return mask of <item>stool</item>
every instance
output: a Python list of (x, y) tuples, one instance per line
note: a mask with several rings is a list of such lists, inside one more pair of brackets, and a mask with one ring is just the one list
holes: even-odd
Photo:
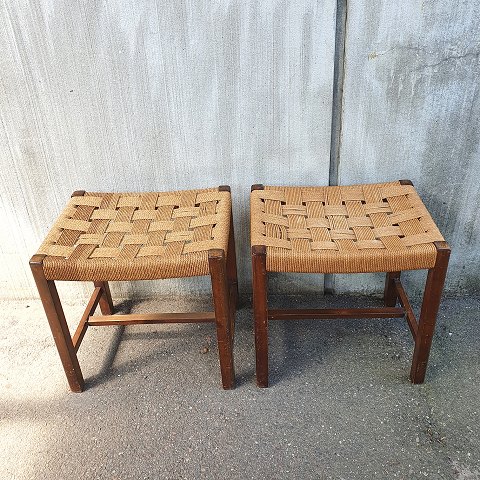
[[(34, 277), (71, 390), (80, 393), (84, 388), (84, 381), (76, 353), (89, 326), (198, 322), (215, 322), (216, 326), (223, 388), (229, 389), (234, 387), (233, 345), (235, 309), (238, 295), (235, 251), (230, 188), (223, 186), (210, 189), (155, 193), (89, 193), (82, 191), (75, 192), (30, 263)], [(114, 315), (108, 281), (125, 281), (188, 277), (210, 275), (213, 295), (214, 312)], [(73, 337), (70, 334), (55, 284), (55, 280), (68, 281), (89, 281), (94, 283), (94, 291)], [(97, 305), (101, 307), (102, 316), (93, 316)]]
[[(268, 320), (346, 318), (382, 318), (405, 317), (415, 342), (410, 378), (413, 383), (423, 383), (448, 263), (450, 250), (410, 181), (404, 180), (390, 183), (363, 185), (323, 187), (265, 187), (261, 185), (252, 185), (251, 200), (251, 229), (257, 384), (261, 387), (268, 387)], [(330, 273), (354, 273), (387, 272), (384, 294), (385, 307), (362, 309), (315, 309), (277, 310), (268, 308), (267, 295), (267, 272)], [(428, 273), (419, 320), (415, 316), (400, 279), (401, 270), (428, 269)]]

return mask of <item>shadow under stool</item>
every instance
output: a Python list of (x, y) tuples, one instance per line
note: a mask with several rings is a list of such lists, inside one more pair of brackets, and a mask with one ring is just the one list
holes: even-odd
[[(415, 342), (410, 378), (413, 383), (423, 383), (449, 259), (450, 249), (410, 181), (403, 180), (389, 183), (323, 187), (285, 187), (254, 185), (251, 192), (251, 235), (257, 384), (261, 387), (268, 387), (268, 323), (272, 320), (347, 318), (384, 318), (405, 317)], [(386, 272), (384, 299), (385, 308), (348, 309), (270, 309), (268, 305), (267, 286), (268, 272), (326, 273), (361, 273)], [(419, 319), (417, 320), (400, 279), (401, 271), (427, 268), (428, 272)]]
[[(37, 252), (29, 262), (71, 390), (80, 393), (85, 385), (77, 356), (77, 352), (88, 327), (95, 326), (167, 323), (214, 322), (216, 326), (223, 389), (234, 388), (233, 344), (235, 311), (238, 295), (237, 274), (230, 188), (223, 186), (211, 189), (146, 193), (93, 193), (81, 191), (75, 192)], [(108, 281), (152, 280), (206, 275), (211, 277), (214, 311), (203, 312), (115, 315)], [(54, 281), (88, 281), (94, 283), (94, 290), (75, 333), (71, 337)], [(103, 315), (93, 316), (98, 304)]]

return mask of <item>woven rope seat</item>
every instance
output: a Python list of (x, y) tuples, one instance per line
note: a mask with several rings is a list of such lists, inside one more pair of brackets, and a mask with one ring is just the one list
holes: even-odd
[(399, 181), (389, 183), (325, 187), (286, 187), (266, 186), (251, 193), (251, 245), (266, 245), (266, 267), (268, 271), (318, 273), (355, 273), (395, 271), (430, 268), (434, 266), (437, 252), (434, 241), (444, 241), (442, 236), (413, 186)]
[(62, 280), (142, 280), (203, 275), (209, 275), (208, 251), (212, 249), (222, 249), (227, 252), (230, 221), (231, 203), (230, 192), (215, 189), (146, 193), (98, 193), (76, 192), (53, 226), (36, 254), (44, 255), (43, 268), (47, 279)]

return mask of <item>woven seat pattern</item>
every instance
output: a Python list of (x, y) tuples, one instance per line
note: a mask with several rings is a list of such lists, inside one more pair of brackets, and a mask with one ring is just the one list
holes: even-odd
[(357, 273), (395, 271), (431, 268), (435, 265), (436, 254), (435, 241), (443, 241), (442, 236), (420, 198), (412, 185), (404, 185), (399, 182), (392, 183), (328, 187), (266, 187), (262, 190), (254, 190), (251, 195), (251, 245), (265, 245), (267, 249), (267, 270), (282, 272), (338, 273)]
[(227, 249), (230, 224), (231, 202), (230, 192), (216, 189), (195, 190), (160, 193), (85, 193), (81, 196), (73, 196), (36, 253), (46, 255), (43, 263), (46, 278), (54, 280), (131, 280), (182, 277), (209, 274), (208, 259), (208, 249)]

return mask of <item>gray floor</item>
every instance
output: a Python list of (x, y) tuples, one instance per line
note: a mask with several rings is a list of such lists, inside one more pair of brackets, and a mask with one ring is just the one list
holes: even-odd
[[(238, 312), (235, 344), (237, 387), (233, 392), (221, 390), (214, 329), (210, 325), (154, 326), (91, 328), (78, 354), (89, 386), (83, 394), (70, 393), (39, 302), (4, 303), (0, 347), (0, 479), (8, 479), (330, 479), (397, 478), (480, 479), (480, 366), (480, 298), (446, 298), (441, 309), (425, 385), (413, 386), (407, 381), (413, 343), (403, 320), (347, 320), (280, 322), (271, 325), (271, 388), (258, 390), (254, 381), (254, 357), (251, 310), (245, 306)], [(123, 311), (151, 311), (199, 307), (172, 299), (165, 302), (122, 303)], [(377, 305), (377, 299), (325, 297), (304, 306)], [(82, 312), (81, 305), (67, 305), (66, 311), (73, 325)], [(282, 298), (283, 304), (300, 305), (298, 297)]]

